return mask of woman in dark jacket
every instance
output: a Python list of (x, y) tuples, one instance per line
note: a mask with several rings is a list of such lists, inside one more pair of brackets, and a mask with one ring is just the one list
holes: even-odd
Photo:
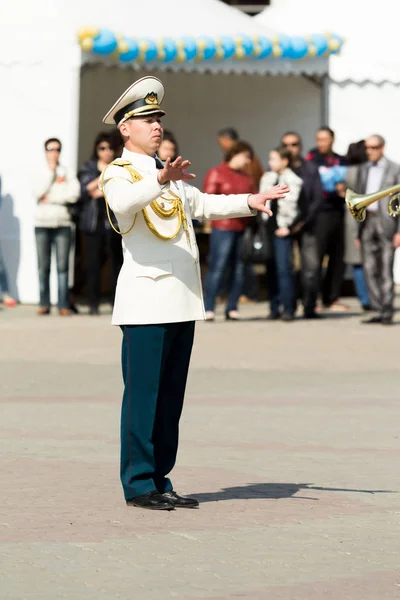
[[(227, 218), (211, 222), (212, 228), (210, 239), (210, 246), (208, 272), (205, 283), (205, 299), (206, 321), (215, 321), (215, 307), (216, 295), (229, 268), (232, 275), (230, 282), (225, 316), (226, 320), (238, 320), (238, 301), (244, 284), (243, 237), (249, 218)], [(247, 143), (243, 141), (238, 141), (226, 153), (224, 162), (208, 171), (204, 179), (203, 192), (210, 194), (252, 194), (257, 190), (251, 177), (244, 172), (254, 156), (253, 148)]]
[[(83, 165), (78, 175), (81, 186), (81, 199), (80, 228), (85, 239), (88, 301), (90, 314), (95, 316), (99, 313), (101, 269), (107, 254), (110, 260), (111, 282), (112, 295), (114, 295), (118, 274), (123, 262), (121, 236), (112, 229), (107, 217), (104, 197), (98, 187), (99, 180), (101, 173), (115, 158), (115, 137), (110, 132), (100, 132), (95, 140), (92, 158)], [(116, 219), (110, 211), (114, 225), (116, 225)]]

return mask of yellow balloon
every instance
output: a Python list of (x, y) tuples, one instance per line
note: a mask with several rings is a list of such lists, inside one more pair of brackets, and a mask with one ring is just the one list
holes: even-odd
[(165, 52), (164, 50), (160, 50), (157, 55), (157, 59), (163, 61), (165, 60)]
[(99, 32), (98, 28), (88, 27), (81, 27), (78, 31), (78, 37), (81, 42), (84, 38), (92, 37), (92, 38), (97, 36)]
[(197, 46), (198, 50), (202, 51), (205, 50), (206, 46), (206, 42), (203, 40), (198, 40), (197, 42)]
[(334, 51), (338, 50), (340, 45), (338, 40), (336, 39), (330, 39), (329, 42), (329, 49), (333, 51)]
[(239, 59), (243, 59), (245, 55), (245, 52), (243, 48), (241, 47), (237, 47), (235, 51), (235, 57)]
[(118, 44), (118, 53), (122, 54), (128, 51), (129, 47), (126, 41), (125, 40), (121, 40)]
[(215, 55), (217, 59), (223, 59), (224, 55), (224, 52), (222, 48), (220, 47), (218, 47), (216, 53), (216, 55)]
[(277, 58), (281, 57), (282, 53), (282, 49), (278, 46), (276, 44), (273, 48), (272, 53), (275, 58)]
[(148, 49), (148, 42), (144, 40), (141, 40), (139, 43), (139, 48), (141, 52), (146, 52)]
[(309, 47), (308, 54), (309, 57), (315, 57), (317, 53), (317, 51), (314, 45), (310, 45)]
[(177, 54), (176, 61), (179, 63), (185, 62), (186, 60), (186, 55), (183, 49), (179, 49)]
[(82, 50), (86, 52), (90, 52), (93, 48), (93, 39), (88, 37), (87, 37), (81, 40), (81, 46)]

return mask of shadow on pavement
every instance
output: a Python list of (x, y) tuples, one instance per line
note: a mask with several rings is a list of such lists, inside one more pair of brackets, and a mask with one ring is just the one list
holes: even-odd
[(295, 496), (298, 492), (302, 490), (310, 491), (314, 490), (319, 491), (357, 493), (373, 494), (384, 493), (400, 493), (392, 490), (368, 490), (358, 489), (336, 488), (320, 487), (305, 483), (258, 483), (243, 486), (224, 488), (218, 492), (193, 494), (200, 503), (229, 500), (242, 499), (281, 499), (295, 497), (297, 499), (319, 500), (319, 498), (304, 496)]

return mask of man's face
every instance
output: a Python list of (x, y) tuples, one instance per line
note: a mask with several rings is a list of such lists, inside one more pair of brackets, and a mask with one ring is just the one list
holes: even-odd
[(61, 147), (59, 143), (54, 141), (48, 143), (45, 148), (45, 154), (46, 158), (49, 163), (58, 163), (61, 151)]
[(318, 149), (321, 154), (330, 154), (332, 150), (334, 139), (331, 134), (327, 131), (318, 131), (316, 135), (316, 145)]
[(229, 137), (221, 136), (217, 136), (217, 141), (220, 147), (223, 152), (226, 152), (232, 148), (232, 147), (236, 142)]
[(377, 162), (383, 157), (384, 153), (384, 146), (379, 138), (373, 136), (367, 139), (365, 145), (366, 153), (369, 161), (373, 162)]
[(162, 141), (163, 129), (161, 122), (161, 116), (158, 114), (140, 117), (134, 117), (121, 124), (120, 129), (122, 135), (130, 140), (125, 140), (125, 144), (128, 150), (153, 156), (157, 151)]
[(301, 148), (300, 139), (295, 135), (290, 134), (285, 136), (282, 139), (282, 145), (288, 149), (292, 155), (294, 159), (296, 159), (300, 156), (301, 150)]

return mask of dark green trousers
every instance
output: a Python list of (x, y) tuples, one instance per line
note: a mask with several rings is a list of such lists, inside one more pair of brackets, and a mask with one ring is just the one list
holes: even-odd
[(122, 353), (122, 367), (124, 383), (124, 390), (121, 420), (121, 459), (120, 472), (125, 498), (129, 499), (156, 490), (163, 493), (172, 489), (171, 481), (167, 476), (175, 464), (178, 445), (179, 421), (182, 410), (195, 326), (195, 322), (185, 322), (151, 325), (125, 325), (121, 327), (123, 332)]

